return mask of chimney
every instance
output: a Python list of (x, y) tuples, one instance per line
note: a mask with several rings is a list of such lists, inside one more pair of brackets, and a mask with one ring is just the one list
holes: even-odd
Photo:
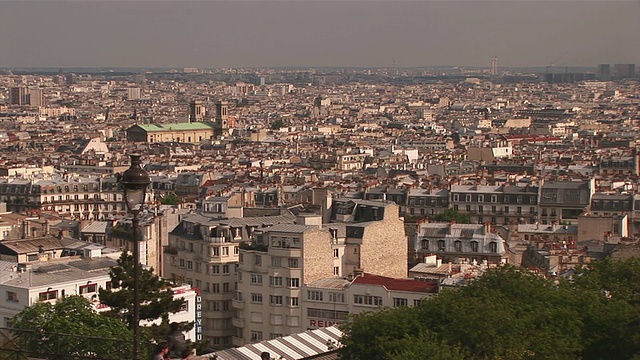
[(484, 225), (484, 233), (485, 235), (491, 233), (492, 227), (490, 222), (485, 222)]

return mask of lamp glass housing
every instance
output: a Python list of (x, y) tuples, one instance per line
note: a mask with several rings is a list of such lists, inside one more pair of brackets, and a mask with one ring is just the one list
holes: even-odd
[(120, 181), (124, 190), (124, 196), (128, 211), (130, 212), (139, 209), (139, 207), (143, 205), (145, 201), (146, 193), (147, 188), (151, 182), (147, 172), (141, 168), (140, 154), (131, 154), (131, 163), (130, 168), (125, 171)]

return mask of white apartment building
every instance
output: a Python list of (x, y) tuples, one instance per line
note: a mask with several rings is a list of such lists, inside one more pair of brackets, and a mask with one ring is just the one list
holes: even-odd
[[(62, 297), (74, 295), (82, 295), (89, 300), (97, 311), (104, 311), (108, 309), (105, 305), (101, 304), (98, 297), (100, 288), (111, 289), (110, 268), (116, 264), (116, 260), (106, 257), (88, 258), (70, 257), (66, 259), (59, 259), (55, 261), (30, 264), (22, 264), (4, 261), (0, 261), (0, 317), (3, 327), (9, 327), (12, 317), (27, 307), (40, 302), (53, 302)], [(169, 316), (169, 322), (197, 321), (197, 293), (187, 285), (174, 288), (174, 297), (179, 298), (184, 298), (186, 303), (182, 310)], [(197, 341), (197, 326), (185, 334), (185, 338)], [(150, 325), (150, 323), (141, 322), (141, 325)]]

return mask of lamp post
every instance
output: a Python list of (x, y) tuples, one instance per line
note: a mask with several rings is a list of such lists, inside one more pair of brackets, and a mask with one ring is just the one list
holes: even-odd
[(133, 215), (132, 223), (133, 229), (133, 240), (134, 272), (133, 317), (132, 321), (134, 333), (133, 356), (133, 360), (141, 360), (139, 319), (140, 315), (140, 260), (139, 237), (139, 214), (142, 206), (144, 205), (146, 192), (147, 188), (151, 182), (147, 172), (142, 169), (141, 162), (139, 154), (130, 154), (131, 162), (130, 168), (125, 171), (120, 181), (124, 190), (124, 198), (128, 212)]

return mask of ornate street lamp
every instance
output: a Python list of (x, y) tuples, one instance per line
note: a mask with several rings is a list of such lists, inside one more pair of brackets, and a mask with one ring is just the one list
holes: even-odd
[(146, 193), (148, 187), (151, 182), (147, 172), (141, 168), (140, 154), (131, 154), (131, 163), (130, 168), (126, 170), (120, 180), (124, 191), (124, 198), (128, 212), (133, 215), (132, 223), (133, 227), (133, 245), (134, 267), (134, 300), (133, 317), (134, 343), (133, 347), (134, 355), (134, 360), (141, 360), (139, 319), (140, 317), (140, 267), (139, 220), (139, 213), (145, 201)]

